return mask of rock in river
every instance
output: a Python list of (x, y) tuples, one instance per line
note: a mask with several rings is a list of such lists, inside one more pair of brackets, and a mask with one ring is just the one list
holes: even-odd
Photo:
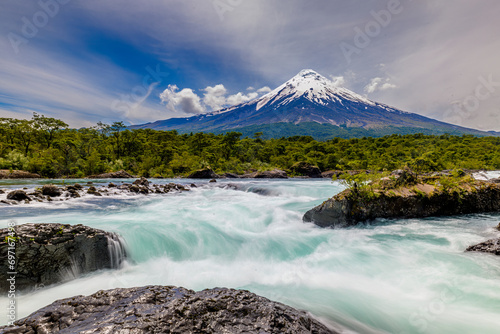
[[(382, 179), (374, 190), (362, 191), (356, 188), (346, 190), (325, 201), (320, 205), (306, 212), (303, 218), (304, 222), (312, 222), (321, 227), (345, 227), (354, 225), (360, 222), (372, 220), (379, 218), (419, 218), (435, 216), (446, 216), (477, 213), (500, 212), (500, 185), (492, 182), (470, 180), (451, 187), (439, 185), (439, 179), (434, 179), (434, 185), (422, 179), (412, 179), (412, 182), (408, 183), (409, 175), (403, 173), (399, 177), (395, 176), (391, 179)], [(402, 177), (406, 185), (399, 184)], [(392, 181), (395, 185), (388, 186)], [(443, 179), (443, 184), (448, 179)]]
[(500, 239), (492, 239), (473, 246), (468, 247), (465, 251), (471, 251), (480, 252), (491, 253), (496, 255), (500, 255)]
[(57, 186), (50, 184), (48, 185), (44, 185), (41, 190), (43, 195), (47, 196), (56, 197), (61, 196), (62, 192)]
[(51, 224), (24, 224), (13, 227), (14, 235), (9, 236), (9, 228), (0, 229), (0, 254), (2, 259), (7, 259), (10, 251), (16, 255), (15, 269), (9, 268), (7, 261), (1, 261), (0, 266), (0, 292), (5, 292), (9, 289), (8, 272), (16, 271), (16, 290), (30, 290), (42, 285), (48, 285), (77, 277), (82, 274), (101, 269), (119, 268), (126, 255), (125, 249), (119, 237), (115, 234), (81, 225)]
[(131, 333), (135, 334), (158, 333), (283, 333), (297, 334), (314, 333), (318, 334), (337, 333), (319, 322), (306, 313), (256, 295), (247, 291), (222, 288), (218, 288), (196, 292), (179, 287), (165, 286), (147, 286), (141, 287), (101, 291), (89, 296), (78, 296), (57, 301), (16, 322), (14, 327), (0, 327), (5, 334), (36, 333)]
[(7, 196), (7, 199), (11, 200), (20, 201), (26, 200), (30, 200), (30, 199), (24, 190), (15, 190), (10, 192), (9, 192)]
[(245, 174), (241, 177), (246, 178), (267, 179), (284, 179), (288, 178), (288, 176), (286, 172), (282, 170), (278, 169), (275, 169), (271, 171), (254, 172), (249, 174)]

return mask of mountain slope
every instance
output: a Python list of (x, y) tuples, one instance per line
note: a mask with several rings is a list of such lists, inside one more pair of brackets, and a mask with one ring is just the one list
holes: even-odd
[[(214, 112), (187, 118), (174, 118), (130, 127), (133, 128), (150, 128), (158, 130), (171, 130), (175, 129), (182, 133), (203, 131), (216, 133), (243, 128), (258, 130), (272, 124), (322, 124), (327, 125), (334, 130), (341, 126), (351, 129), (360, 128), (374, 132), (391, 127), (390, 133), (399, 133), (398, 128), (403, 128), (412, 133), (422, 132), (439, 134), (444, 133), (460, 134), (465, 133), (479, 135), (489, 135), (485, 132), (461, 127), (442, 122), (413, 113), (405, 112), (370, 100), (345, 88), (337, 87), (328, 79), (312, 70), (303, 70), (294, 77), (279, 87), (258, 99)], [(300, 135), (300, 133), (293, 133), (289, 135)], [(277, 133), (274, 137), (282, 135)]]

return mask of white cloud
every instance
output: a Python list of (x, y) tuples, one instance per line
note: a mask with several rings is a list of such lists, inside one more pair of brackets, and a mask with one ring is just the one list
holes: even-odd
[(346, 83), (344, 76), (332, 76), (334, 75), (330, 76), (331, 80), (333, 83), (335, 87), (344, 87)]
[(388, 78), (385, 79), (378, 77), (371, 79), (370, 83), (364, 87), (365, 92), (368, 93), (373, 93), (377, 91), (383, 91), (396, 88), (396, 85), (392, 84)]
[(256, 98), (260, 95), (256, 92), (252, 92), (246, 95), (240, 92), (239, 93), (232, 95), (227, 98), (227, 104), (231, 106), (246, 102), (247, 102)]
[(169, 85), (160, 95), (161, 101), (167, 105), (167, 109), (174, 112), (181, 112), (189, 114), (196, 114), (219, 110), (223, 108), (232, 106), (250, 101), (272, 90), (266, 86), (261, 88), (256, 91), (247, 94), (240, 92), (227, 96), (227, 90), (222, 83), (212, 86), (208, 86), (200, 91), (205, 92), (202, 98), (190, 88), (185, 88), (180, 91), (176, 85)]
[(226, 100), (225, 95), (227, 94), (227, 90), (223, 84), (219, 84), (212, 87), (209, 86), (202, 90), (205, 91), (204, 97), (203, 99), (203, 103), (210, 107), (213, 110), (217, 110), (222, 108), (226, 104)]
[(205, 112), (205, 108), (201, 105), (201, 101), (200, 97), (189, 88), (185, 88), (178, 92), (179, 88), (175, 85), (169, 85), (160, 95), (162, 102), (166, 103), (169, 110), (174, 111), (180, 111), (187, 114), (199, 114)]
[(246, 89), (249, 91), (253, 91), (256, 89), (254, 87), (250, 86)]
[(257, 93), (267, 93), (271, 91), (272, 91), (270, 87), (266, 86), (263, 87), (257, 90)]

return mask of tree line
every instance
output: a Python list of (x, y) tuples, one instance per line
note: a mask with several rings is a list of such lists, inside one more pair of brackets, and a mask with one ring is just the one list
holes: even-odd
[(335, 138), (320, 142), (309, 136), (297, 136), (275, 139), (262, 139), (262, 133), (256, 133), (252, 136), (243, 138), (240, 132), (230, 132), (222, 134), (202, 133), (180, 134), (176, 131), (162, 131), (147, 129), (130, 130), (121, 121), (110, 124), (99, 123), (92, 127), (71, 130), (62, 120), (35, 114), (31, 120), (0, 118), (0, 169), (23, 170), (39, 174), (45, 177), (82, 177), (125, 169), (132, 174), (150, 177), (165, 177), (184, 176), (195, 170), (208, 167), (219, 173), (230, 172), (239, 174), (254, 170), (269, 170), (275, 168), (289, 170), (295, 163), (304, 162), (317, 166), (322, 170), (355, 170), (366, 169), (375, 171), (392, 170), (408, 166), (416, 171), (423, 172), (451, 169), (500, 169), (500, 137), (486, 137), (443, 135), (438, 136), (418, 134), (408, 135), (390, 135), (378, 138), (368, 137), (347, 139)]

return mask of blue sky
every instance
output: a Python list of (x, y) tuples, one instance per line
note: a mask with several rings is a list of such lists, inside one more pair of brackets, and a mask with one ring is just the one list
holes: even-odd
[(310, 68), (367, 97), (399, 108), (456, 124), (487, 130), (500, 130), (500, 68), (497, 57), (500, 53), (499, 24), (500, 1), (492, 0), (471, 1), (465, 0), (352, 0), (348, 1), (322, 0), (313, 1), (299, 0), (150, 0), (146, 1), (116, 0), (1, 0), (0, 29), (0, 117), (30, 118), (33, 112), (62, 119), (74, 127), (88, 126), (100, 121), (108, 123), (121, 120), (133, 124), (205, 112), (260, 96), (297, 74), (301, 69)]

